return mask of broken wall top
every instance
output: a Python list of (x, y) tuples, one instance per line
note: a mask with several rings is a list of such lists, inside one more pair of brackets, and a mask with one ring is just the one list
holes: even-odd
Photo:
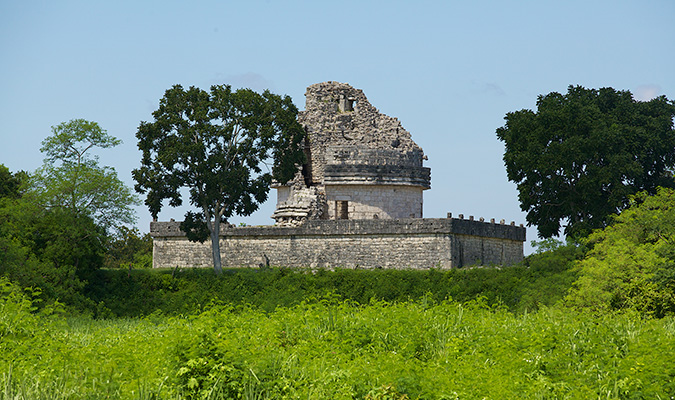
[[(306, 93), (306, 109), (299, 113), (299, 121), (307, 129), (309, 145), (308, 147), (312, 184), (324, 184), (325, 178), (326, 166), (346, 164), (394, 166), (421, 168), (424, 157), (423, 151), (412, 139), (410, 133), (403, 128), (399, 120), (381, 113), (368, 101), (362, 90), (353, 88), (350, 84), (329, 81), (308, 86)], [(421, 186), (429, 187), (427, 171), (426, 183)]]
[(306, 109), (300, 112), (299, 121), (308, 128), (310, 135), (320, 133), (333, 145), (350, 145), (379, 149), (395, 149), (400, 152), (422, 150), (412, 139), (410, 133), (403, 128), (399, 120), (381, 113), (375, 107), (370, 104), (362, 90), (356, 89), (345, 83), (331, 82), (324, 82), (309, 86), (305, 94), (306, 98)]

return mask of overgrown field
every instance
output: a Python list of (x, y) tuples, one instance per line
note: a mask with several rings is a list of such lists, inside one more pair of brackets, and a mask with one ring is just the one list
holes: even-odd
[[(214, 301), (237, 305), (248, 304), (270, 312), (279, 306), (291, 307), (308, 299), (334, 296), (361, 304), (366, 304), (373, 300), (391, 302), (417, 300), (426, 297), (438, 302), (451, 298), (463, 303), (482, 296), (490, 305), (502, 305), (517, 313), (530, 312), (542, 305), (552, 305), (563, 299), (578, 274), (569, 260), (574, 256), (544, 253), (531, 256), (523, 265), (500, 269), (496, 268), (409, 270), (357, 270), (347, 269), (308, 271), (279, 268), (230, 270), (220, 277), (216, 277), (211, 269), (169, 270), (99, 270), (86, 288), (87, 299), (81, 303), (91, 303), (90, 310), (96, 317), (134, 317), (147, 315), (159, 310), (169, 315), (190, 314)], [(577, 250), (562, 248), (557, 253)]]
[(675, 397), (675, 317), (669, 312), (661, 319), (632, 308), (602, 309), (571, 307), (566, 299), (580, 275), (577, 261), (585, 255), (584, 247), (572, 244), (529, 256), (522, 264), (514, 267), (441, 270), (366, 270), (304, 271), (275, 268), (231, 270), (218, 277), (210, 270), (100, 270), (90, 275), (76, 302), (61, 305), (48, 295), (40, 295), (0, 276), (0, 400), (9, 399), (486, 399), (669, 399)]
[(35, 313), (28, 295), (4, 280), (0, 306), (0, 399), (285, 399), (426, 399), (593, 398), (668, 399), (675, 395), (675, 318), (645, 319), (629, 313), (594, 315), (556, 306), (518, 314), (480, 299), (463, 303), (452, 300), (438, 301), (427, 295), (411, 301), (390, 302), (375, 300), (362, 304), (328, 295), (268, 311), (256, 306), (212, 304), (189, 316), (168, 316), (158, 311), (143, 318), (92, 319), (86, 316), (65, 318), (51, 306)]

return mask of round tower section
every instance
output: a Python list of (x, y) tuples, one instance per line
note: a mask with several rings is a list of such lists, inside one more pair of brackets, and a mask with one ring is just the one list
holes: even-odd
[[(307, 161), (294, 181), (284, 186), (277, 185), (278, 195), (277, 211), (273, 217), (280, 225), (293, 225), (310, 218), (309, 213), (320, 219), (380, 219), (423, 218), (423, 191), (430, 188), (430, 169), (422, 165), (426, 158), (421, 148), (413, 141), (409, 132), (405, 130), (398, 119), (381, 113), (369, 102), (362, 90), (356, 89), (345, 83), (325, 82), (308, 86), (306, 93), (306, 109), (299, 113), (298, 120), (305, 127), (307, 134), (305, 150)], [(308, 204), (311, 196), (318, 196), (312, 207), (319, 208), (321, 212), (312, 212), (301, 204)]]

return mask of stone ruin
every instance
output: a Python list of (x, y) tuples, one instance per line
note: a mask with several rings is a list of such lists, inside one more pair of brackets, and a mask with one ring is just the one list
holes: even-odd
[[(424, 153), (397, 119), (382, 114), (370, 104), (362, 91), (343, 83), (326, 82), (309, 86), (306, 93), (306, 110), (299, 113), (299, 121), (307, 131), (305, 146), (306, 159), (293, 180), (284, 185), (275, 182), (278, 200), (274, 214), (275, 226), (221, 226), (220, 246), (223, 267), (255, 267), (261, 264), (299, 268), (454, 268), (472, 265), (509, 265), (522, 261), (525, 227), (470, 217), (422, 218), (423, 191), (430, 188), (430, 169), (423, 166)], [(150, 230), (153, 240), (153, 268), (212, 267), (212, 251), (209, 243), (190, 242), (180, 228), (180, 222), (151, 222)]]
[(276, 183), (272, 186), (277, 190), (277, 205), (273, 216), (278, 226), (298, 226), (308, 220), (379, 219), (423, 218), (423, 191), (430, 188), (430, 169), (422, 165), (426, 156), (397, 119), (383, 114), (370, 104), (362, 90), (356, 89), (345, 83), (325, 82), (308, 86), (306, 93), (306, 110), (299, 113), (299, 122), (306, 128), (307, 134), (304, 149), (307, 161), (292, 181), (285, 185)]

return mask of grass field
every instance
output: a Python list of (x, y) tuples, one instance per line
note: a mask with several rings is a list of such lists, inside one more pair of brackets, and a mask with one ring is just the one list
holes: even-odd
[(558, 306), (542, 306), (537, 311), (514, 313), (483, 298), (465, 302), (450, 300), (439, 301), (429, 294), (407, 301), (382, 301), (357, 302), (332, 293), (271, 310), (252, 305), (215, 302), (190, 315), (169, 315), (160, 311), (138, 318), (93, 318), (89, 316), (68, 317), (47, 307), (38, 312), (28, 296), (4, 280), (0, 311), (0, 399), (479, 399), (669, 399), (675, 396), (675, 318), (645, 319), (631, 314), (593, 315)]

